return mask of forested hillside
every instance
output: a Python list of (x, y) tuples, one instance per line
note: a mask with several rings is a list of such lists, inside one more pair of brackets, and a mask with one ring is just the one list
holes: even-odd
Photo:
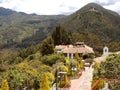
[(65, 16), (59, 15), (53, 15), (49, 16), (43, 15), (30, 14), (26, 14), (21, 12), (17, 12), (7, 9), (1, 7), (0, 10), (0, 44), (3, 45), (1, 44), (5, 45), (10, 46), (16, 43), (20, 46), (22, 45), (24, 47), (28, 46), (32, 44), (38, 43), (39, 42), (49, 35), (50, 31), (54, 29), (53, 28), (57, 25), (59, 20), (60, 20)]
[[(81, 9), (69, 16), (65, 18), (65, 19), (62, 23), (62, 25), (65, 29), (66, 30), (70, 31), (74, 33), (74, 37), (75, 37), (73, 41), (79, 40), (84, 41), (88, 44), (96, 49), (98, 49), (106, 45), (112, 48), (113, 49), (110, 49), (114, 51), (116, 46), (119, 46), (120, 42), (120, 15), (112, 11), (108, 10), (97, 4), (93, 3), (90, 3), (85, 6), (81, 8)], [(120, 48), (118, 49), (119, 51), (120, 49)]]

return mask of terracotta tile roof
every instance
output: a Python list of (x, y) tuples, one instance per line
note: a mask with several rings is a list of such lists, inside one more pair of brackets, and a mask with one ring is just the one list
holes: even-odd
[(69, 46), (65, 45), (58, 45), (54, 47), (56, 48), (54, 49), (60, 50), (58, 49), (63, 49)]
[[(76, 41), (75, 46), (71, 45), (61, 45), (55, 46), (55, 48), (56, 50), (60, 50), (64, 53), (94, 53), (93, 48), (90, 47), (84, 44), (84, 42), (77, 42)], [(83, 45), (80, 45), (81, 44)]]
[(64, 54), (65, 53), (94, 53), (93, 49), (87, 46), (83, 47), (69, 47), (65, 48), (62, 50)]

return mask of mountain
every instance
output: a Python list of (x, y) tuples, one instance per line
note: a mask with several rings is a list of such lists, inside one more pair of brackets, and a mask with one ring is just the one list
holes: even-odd
[(71, 15), (66, 17), (62, 23), (61, 23), (63, 27), (67, 30), (72, 32), (75, 33), (74, 38), (75, 40), (73, 41), (79, 40), (84, 41), (94, 47), (96, 46), (100, 46), (109, 45), (113, 42), (117, 42), (115, 44), (120, 41), (120, 15), (115, 12), (114, 12), (110, 10), (108, 10), (99, 5), (95, 3), (91, 3), (87, 4), (87, 5), (83, 7), (79, 10)]
[(21, 46), (21, 42), (23, 47), (24, 45), (24, 47), (29, 45), (34, 44), (39, 42), (49, 35), (49, 34), (58, 23), (58, 22), (63, 19), (62, 18), (66, 17), (62, 15), (40, 15), (32, 14), (28, 14), (21, 12), (12, 11), (12, 10), (1, 7), (0, 8), (0, 45), (8, 47), (8, 46), (12, 46), (12, 45), (17, 43), (17, 45)]
[(9, 9), (6, 9), (2, 7), (0, 7), (0, 16), (8, 16), (14, 13), (16, 13), (16, 12)]
[(104, 8), (101, 6), (95, 3), (90, 3), (86, 5), (79, 10), (72, 14), (68, 16), (60, 15), (44, 15), (28, 14), (21, 12), (16, 12), (9, 9), (6, 9), (1, 7), (0, 10), (0, 46), (6, 46), (6, 47), (14, 45), (15, 47), (15, 45), (18, 47), (26, 47), (40, 42), (48, 36), (55, 27), (59, 24), (65, 28), (65, 30), (72, 32), (73, 39), (72, 37), (72, 39), (73, 43), (77, 41), (83, 41), (87, 44), (94, 48), (95, 50), (102, 51), (102, 49), (106, 44), (109, 48), (110, 46), (111, 51), (115, 51), (120, 50), (119, 45), (120, 47), (120, 15), (115, 12), (112, 11)]

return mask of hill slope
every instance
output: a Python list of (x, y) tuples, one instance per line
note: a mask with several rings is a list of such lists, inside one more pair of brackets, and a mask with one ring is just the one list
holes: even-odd
[(43, 16), (32, 14), (27, 14), (20, 12), (19, 13), (8, 9), (2, 8), (0, 8), (0, 44), (4, 44), (8, 46), (15, 44), (18, 46), (21, 46), (26, 47), (32, 44), (35, 44), (39, 42), (49, 35), (49, 34), (61, 20), (61, 23), (60, 23), (65, 29), (66, 30), (73, 32), (73, 43), (77, 41), (83, 41), (94, 48), (102, 51), (102, 49), (104, 45), (108, 45), (111, 49), (112, 50), (120, 50), (120, 48), (118, 48), (120, 44), (120, 15), (117, 14), (117, 13), (110, 10), (108, 10), (97, 4), (93, 3), (90, 3), (88, 4), (76, 12), (68, 16), (58, 15), (53, 15), (49, 16), (41, 15)]
[[(112, 11), (108, 10), (97, 4), (93, 3), (90, 3), (88, 4), (76, 12), (71, 15), (67, 17), (66, 17), (64, 22), (62, 22), (63, 27), (65, 27), (65, 29), (73, 32), (79, 33), (78, 37), (81, 38), (78, 40), (83, 40), (89, 44), (93, 44), (91, 45), (93, 46), (99, 43), (99, 44), (102, 43), (106, 44), (106, 45), (111, 42), (115, 41), (117, 41), (115, 42), (120, 41), (120, 16), (116, 13)], [(75, 37), (77, 38), (76, 35)]]
[(59, 20), (60, 20), (65, 16), (59, 15), (53, 15), (49, 16), (41, 15), (42, 16), (33, 14), (27, 14), (20, 12), (16, 12), (9, 9), (7, 9), (0, 7), (0, 43), (4, 45), (6, 44), (8, 46), (13, 44), (16, 43), (24, 42), (24, 45), (22, 46), (33, 44), (39, 42), (45, 38), (53, 28), (54, 27), (58, 24)]
[(90, 32), (99, 36), (102, 40), (103, 41), (109, 40), (107, 41), (116, 40), (120, 40), (120, 37), (117, 36), (120, 36), (120, 16), (118, 14), (111, 11), (107, 10), (96, 4), (92, 3), (91, 3), (82, 8), (78, 11), (71, 15), (67, 17), (63, 24), (63, 25), (66, 29), (67, 30), (79, 32)]

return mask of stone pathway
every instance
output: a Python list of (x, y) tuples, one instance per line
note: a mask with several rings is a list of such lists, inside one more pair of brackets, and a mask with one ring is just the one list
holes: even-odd
[(71, 80), (71, 86), (69, 90), (90, 90), (91, 89), (91, 85), (92, 77), (93, 69), (90, 67), (91, 68), (87, 67), (86, 67), (84, 72), (82, 74), (79, 79)]

